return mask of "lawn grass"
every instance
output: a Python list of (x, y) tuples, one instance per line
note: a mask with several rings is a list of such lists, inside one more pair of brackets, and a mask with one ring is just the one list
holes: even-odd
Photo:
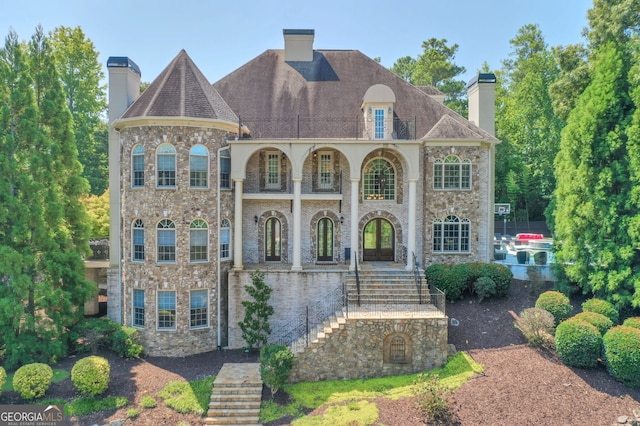
[(111, 396), (106, 398), (92, 397), (82, 397), (69, 401), (62, 399), (50, 399), (40, 400), (34, 403), (40, 405), (64, 405), (64, 412), (66, 416), (81, 415), (89, 414), (98, 411), (114, 410), (128, 405), (128, 401), (126, 397)]
[[(326, 404), (344, 401), (357, 401), (380, 397), (395, 399), (412, 396), (412, 386), (418, 374), (395, 376), (367, 379), (363, 380), (341, 380), (318, 382), (307, 382), (285, 385), (284, 389), (289, 395), (292, 402), (286, 406), (278, 406), (274, 403), (266, 401), (261, 409), (260, 416), (260, 421), (264, 423), (289, 415), (297, 416), (305, 409), (314, 409)], [(465, 352), (458, 352), (457, 354), (449, 358), (446, 364), (437, 369), (431, 370), (427, 374), (438, 375), (440, 381), (449, 388), (455, 389), (474, 375), (483, 371), (482, 367), (477, 363)], [(360, 406), (355, 405), (351, 411), (358, 411), (365, 408), (371, 408), (364, 405)], [(344, 417), (344, 413), (338, 413), (336, 417)], [(314, 425), (312, 418), (310, 423), (300, 423)]]
[(216, 376), (209, 376), (201, 379), (188, 382), (184, 381), (176, 381), (168, 383), (158, 394), (165, 402), (167, 406), (182, 414), (191, 413), (202, 415), (207, 412), (209, 404), (214, 380)]
[[(53, 370), (52, 383), (60, 382), (70, 377), (70, 373), (65, 370)], [(14, 374), (7, 374), (5, 383), (2, 387), (1, 392), (9, 391), (13, 391), (14, 389), (12, 385), (13, 378)]]

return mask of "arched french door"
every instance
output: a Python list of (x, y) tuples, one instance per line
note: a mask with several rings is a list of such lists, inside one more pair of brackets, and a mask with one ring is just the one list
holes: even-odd
[(326, 217), (319, 220), (317, 226), (317, 261), (332, 261), (333, 259), (333, 221)]
[(279, 219), (272, 217), (265, 222), (265, 261), (281, 261), (281, 225)]
[(394, 250), (394, 241), (395, 239), (393, 226), (388, 220), (381, 218), (376, 218), (367, 223), (364, 229), (363, 236), (363, 261), (395, 261)]

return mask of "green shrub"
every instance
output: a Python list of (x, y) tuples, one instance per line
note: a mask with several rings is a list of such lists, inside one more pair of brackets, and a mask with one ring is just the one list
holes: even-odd
[(568, 318), (573, 308), (568, 297), (557, 291), (546, 291), (540, 295), (536, 301), (535, 306), (536, 308), (543, 309), (549, 312), (553, 315), (556, 327), (561, 322)]
[(473, 286), (475, 291), (478, 296), (479, 302), (486, 298), (490, 297), (496, 294), (496, 285), (494, 281), (490, 278), (486, 277), (480, 277), (474, 282)]
[(601, 314), (607, 317), (612, 321), (613, 325), (617, 325), (619, 322), (619, 313), (611, 303), (605, 300), (593, 298), (583, 302), (582, 307), (583, 311), (593, 312)]
[(623, 325), (611, 328), (605, 335), (603, 339), (605, 361), (609, 372), (611, 376), (631, 387), (640, 387), (640, 329)]
[(105, 392), (109, 384), (110, 374), (110, 366), (108, 360), (102, 357), (96, 356), (89, 356), (79, 360), (74, 365), (71, 372), (71, 378), (74, 385), (83, 395), (94, 396), (99, 395)]
[(137, 408), (129, 408), (126, 413), (127, 417), (128, 418), (132, 419), (136, 419), (139, 415), (140, 414), (140, 410)]
[(423, 415), (426, 424), (448, 424), (451, 417), (451, 413), (448, 404), (447, 395), (453, 392), (439, 381), (438, 375), (432, 375), (420, 373), (417, 377), (413, 384), (412, 389), (416, 405)]
[(544, 344), (548, 337), (548, 336), (553, 334), (555, 326), (555, 322), (552, 314), (544, 309), (534, 308), (529, 308), (520, 313), (520, 324), (519, 328), (527, 339), (530, 345), (537, 346)]
[(6, 382), (6, 379), (7, 377), (5, 369), (1, 366), (0, 367), (0, 396), (2, 392), (1, 392), (3, 387)]
[(452, 270), (452, 266), (443, 264), (433, 264), (426, 268), (425, 273), (426, 280), (428, 284), (436, 287), (445, 293), (446, 298), (451, 301), (462, 299), (462, 293), (467, 285), (465, 281), (451, 272)]
[(140, 405), (143, 408), (147, 409), (151, 408), (155, 408), (157, 406), (157, 402), (153, 397), (149, 395), (146, 395), (141, 398)]
[(582, 368), (593, 368), (597, 366), (599, 358), (602, 352), (603, 339), (602, 336), (596, 327), (582, 320), (569, 319), (560, 323), (556, 328), (555, 337), (555, 343), (556, 351), (558, 355), (566, 365)]
[(631, 318), (627, 318), (623, 323), (624, 326), (627, 326), (640, 329), (640, 317), (629, 317)]
[(50, 387), (53, 376), (53, 370), (49, 365), (41, 363), (32, 363), (20, 367), (15, 373), (13, 377), (13, 387), (25, 400), (30, 400), (42, 397)]
[[(481, 299), (490, 296), (503, 297), (507, 295), (509, 291), (513, 275), (509, 268), (503, 265), (476, 262), (453, 265), (436, 264), (430, 265), (425, 271), (425, 275), (428, 283), (444, 291), (448, 300), (453, 301), (461, 299), (465, 291), (471, 293), (476, 292)], [(494, 282), (495, 288), (486, 280), (478, 281), (481, 278), (486, 278)], [(480, 284), (481, 289), (476, 288), (476, 283)]]
[(597, 328), (603, 336), (613, 325), (612, 321), (607, 317), (601, 314), (595, 312), (585, 311), (572, 317), (572, 319), (582, 320), (591, 324)]
[(269, 345), (262, 348), (260, 352), (260, 369), (263, 382), (270, 387), (272, 395), (273, 395), (286, 384), (290, 372), (294, 365), (295, 357), (287, 347), (283, 345)]
[(495, 297), (503, 297), (508, 296), (513, 277), (513, 274), (509, 268), (501, 264), (485, 263), (476, 262), (468, 264), (471, 274), (471, 276), (474, 282), (481, 277), (486, 277), (492, 280), (496, 284), (495, 293)]
[(121, 325), (107, 318), (88, 318), (81, 321), (72, 327), (69, 334), (72, 346), (75, 351), (79, 353), (85, 353), (87, 352), (96, 353), (99, 347), (111, 347), (110, 339), (114, 333), (121, 329)]
[(138, 330), (134, 328), (123, 326), (120, 330), (116, 331), (111, 337), (111, 349), (120, 356), (126, 358), (137, 358), (143, 353), (143, 347), (139, 342)]

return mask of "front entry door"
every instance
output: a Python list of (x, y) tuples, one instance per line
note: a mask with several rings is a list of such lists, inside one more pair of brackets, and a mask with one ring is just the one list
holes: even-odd
[(382, 218), (376, 218), (369, 222), (364, 228), (363, 239), (364, 244), (363, 257), (363, 261), (394, 261), (394, 231), (390, 222)]

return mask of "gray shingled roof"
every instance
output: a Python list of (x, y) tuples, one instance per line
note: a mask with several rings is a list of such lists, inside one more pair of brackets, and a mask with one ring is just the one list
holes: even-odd
[(233, 122), (238, 122), (238, 117), (208, 81), (189, 56), (185, 50), (181, 50), (173, 60), (127, 110), (121, 118), (148, 117), (177, 117), (207, 119), (215, 119)]
[[(281, 128), (287, 123), (300, 128), (308, 124), (305, 120), (314, 121), (312, 134), (319, 138), (332, 132), (332, 136), (352, 137), (356, 132), (354, 123), (358, 117), (362, 119), (362, 98), (369, 87), (375, 84), (384, 84), (392, 89), (398, 99), (393, 111), (396, 117), (413, 125), (415, 119), (418, 138), (456, 138), (496, 141), (493, 136), (430, 97), (425, 91), (410, 84), (357, 50), (315, 50), (313, 62), (284, 62), (284, 50), (268, 50), (212, 85), (248, 127), (255, 138), (282, 137)], [(344, 127), (344, 134), (336, 136), (337, 129)], [(321, 130), (318, 125), (325, 126)]]

